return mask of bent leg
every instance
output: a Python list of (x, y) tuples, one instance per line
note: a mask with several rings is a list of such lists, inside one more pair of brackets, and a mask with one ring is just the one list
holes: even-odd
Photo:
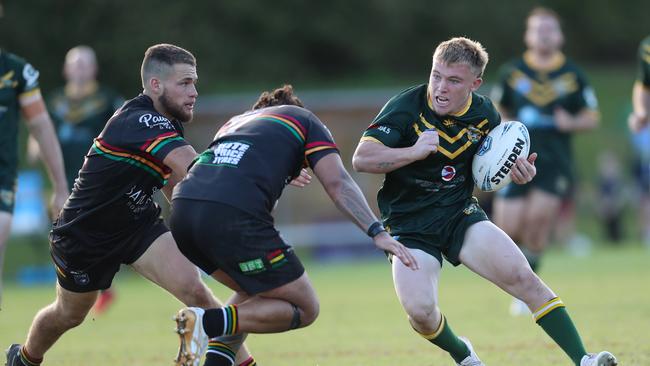
[(393, 260), (392, 265), (394, 286), (399, 300), (407, 314), (411, 325), (422, 337), (451, 354), (452, 358), (458, 363), (470, 355), (470, 351), (464, 342), (456, 336), (438, 307), (438, 281), (441, 265), (436, 258), (418, 249), (409, 249), (421, 267), (416, 272), (403, 265), (400, 260)]
[(565, 352), (577, 365), (586, 353), (580, 337), (562, 302), (540, 278), (534, 273), (517, 247), (505, 233), (489, 221), (483, 221), (470, 226), (465, 235), (464, 244), (459, 256), (462, 263), (474, 272), (487, 279), (510, 294), (524, 301), (533, 312), (536, 321), (544, 330)]
[(188, 306), (194, 306), (202, 308), (212, 308), (221, 306), (221, 304), (201, 279), (199, 270), (179, 250), (170, 232), (166, 232), (156, 239), (140, 258), (138, 258), (131, 266), (144, 277), (157, 284)]
[(30, 328), (23, 350), (34, 360), (42, 359), (46, 351), (68, 330), (81, 324), (92, 307), (97, 297), (98, 291), (94, 291), (85, 293), (77, 293), (66, 290), (57, 284), (57, 296), (54, 302), (37, 313)]

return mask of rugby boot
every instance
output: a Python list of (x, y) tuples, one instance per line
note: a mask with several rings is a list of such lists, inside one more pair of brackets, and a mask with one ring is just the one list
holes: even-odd
[(175, 330), (180, 339), (180, 343), (178, 353), (174, 361), (176, 366), (200, 366), (200, 360), (208, 345), (209, 339), (203, 328), (203, 319), (204, 309), (193, 307), (187, 307), (180, 310), (173, 318), (177, 325)]
[(607, 351), (603, 351), (597, 354), (590, 354), (586, 355), (581, 359), (580, 366), (614, 366), (618, 365), (617, 359), (614, 355)]
[(459, 363), (456, 364), (459, 366), (485, 366), (485, 364), (479, 359), (474, 350), (472, 345), (468, 339), (464, 337), (459, 337), (459, 339), (465, 343), (469, 350), (470, 351), (470, 355), (468, 356)]
[(22, 361), (20, 355), (20, 351), (21, 345), (19, 344), (13, 344), (5, 351), (6, 353), (6, 361), (5, 366), (26, 366)]

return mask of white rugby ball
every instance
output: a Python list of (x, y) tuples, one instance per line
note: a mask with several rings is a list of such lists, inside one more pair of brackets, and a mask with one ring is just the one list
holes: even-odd
[(516, 121), (503, 121), (492, 130), (484, 138), (474, 156), (472, 166), (472, 170), (474, 181), (478, 188), (483, 191), (495, 191), (505, 186), (511, 182), (510, 172), (518, 157), (528, 157), (530, 146), (530, 139), (528, 131), (523, 123)]

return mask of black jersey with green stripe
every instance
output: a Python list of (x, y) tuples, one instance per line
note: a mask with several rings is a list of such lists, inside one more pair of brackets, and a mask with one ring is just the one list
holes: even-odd
[(559, 169), (570, 175), (572, 168), (571, 133), (562, 132), (557, 129), (553, 115), (555, 109), (561, 108), (572, 114), (576, 114), (584, 109), (598, 109), (598, 104), (594, 93), (582, 71), (572, 62), (560, 54), (556, 58), (553, 67), (543, 70), (534, 67), (529, 55), (525, 55), (503, 66), (500, 71), (500, 80), (493, 93), (492, 98), (494, 102), (507, 110), (509, 114), (526, 125), (529, 131), (531, 139), (530, 151), (539, 153), (536, 164), (545, 169)]
[(171, 121), (155, 110), (151, 98), (145, 95), (140, 95), (126, 103), (106, 124), (105, 128), (95, 140), (80, 171), (71, 194), (64, 206), (65, 225), (54, 229), (63, 232), (64, 226), (79, 225), (117, 237), (122, 233), (127, 232), (147, 221), (156, 219), (158, 210), (151, 196), (166, 184), (172, 170), (162, 162), (173, 149), (186, 145), (181, 124), (176, 121)]
[(114, 113), (124, 103), (124, 99), (110, 89), (97, 84), (93, 84), (89, 93), (79, 98), (73, 98), (68, 95), (65, 88), (59, 88), (47, 97), (48, 109), (54, 123), (61, 148), (65, 165), (66, 176), (71, 189), (82, 165), (86, 154), (94, 139), (103, 130), (104, 126)]
[(437, 215), (439, 209), (463, 204), (471, 196), (474, 185), (471, 173), (471, 164), (475, 153), (483, 136), (500, 123), (500, 116), (488, 98), (473, 92), (462, 111), (455, 115), (439, 116), (432, 110), (426, 84), (412, 87), (391, 98), (364, 133), (362, 139), (377, 142), (392, 148), (401, 148), (413, 146), (420, 135), (427, 129), (436, 129), (439, 134), (439, 143), (438, 152), (388, 173), (378, 194), (378, 204), (385, 223), (389, 225), (398, 224), (402, 227), (408, 226), (413, 215)]
[(637, 80), (641, 82), (646, 88), (650, 88), (650, 35), (641, 42), (639, 47), (638, 54), (638, 63), (639, 61), (638, 69), (638, 73)]
[(173, 198), (183, 198), (218, 202), (228, 204), (250, 213), (261, 219), (272, 221), (270, 213), (286, 185), (293, 179), (299, 175), (302, 167), (313, 167), (323, 157), (338, 150), (328, 129), (315, 115), (306, 109), (295, 106), (285, 105), (265, 108), (249, 112), (233, 117), (219, 130), (209, 148), (197, 157), (187, 176), (175, 189)]
[(27, 94), (36, 92), (39, 89), (38, 80), (39, 73), (28, 63), (24, 59), (0, 49), (0, 128), (2, 132), (0, 134), (0, 184), (3, 180), (12, 181), (15, 179), (18, 160), (18, 153), (17, 149), (18, 143), (18, 126), (20, 118), (20, 110), (19, 97)]

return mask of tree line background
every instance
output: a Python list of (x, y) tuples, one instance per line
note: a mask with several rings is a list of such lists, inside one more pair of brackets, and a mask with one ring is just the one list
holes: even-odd
[(4, 0), (4, 18), (0, 19), (0, 47), (25, 57), (40, 70), (43, 89), (47, 90), (62, 83), (61, 66), (66, 51), (77, 44), (88, 44), (97, 51), (100, 65), (100, 80), (107, 82), (127, 97), (140, 91), (139, 68), (144, 50), (152, 44), (163, 42), (178, 44), (192, 51), (198, 58), (201, 92), (228, 92), (271, 87), (283, 82), (301, 83), (313, 87), (351, 87), (402, 84), (427, 79), (431, 53), (439, 42), (454, 36), (462, 35), (481, 41), (491, 55), (488, 76), (496, 72), (497, 65), (521, 53), (525, 17), (532, 7), (539, 5), (550, 7), (561, 15), (566, 36), (566, 53), (580, 63), (632, 65), (639, 40), (649, 32), (650, 3), (646, 0), (538, 1), (494, 1), (371, 0), (367, 1), (323, 0), (230, 1), (208, 0), (178, 1), (126, 0), (60, 0), (48, 1), (26, 0)]

